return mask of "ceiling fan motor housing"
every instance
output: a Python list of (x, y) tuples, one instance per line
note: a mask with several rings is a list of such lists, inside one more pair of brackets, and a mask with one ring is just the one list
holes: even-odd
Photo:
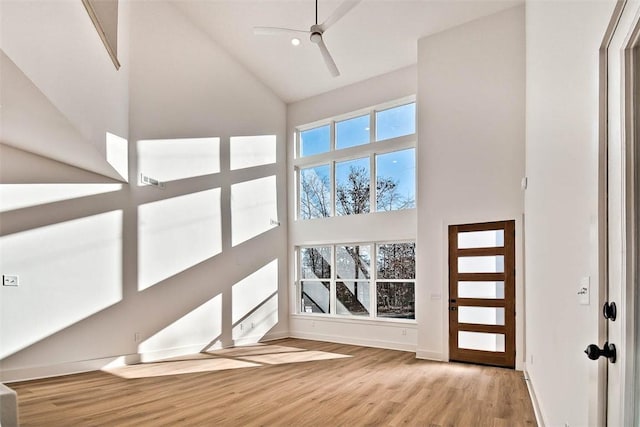
[(310, 29), (310, 41), (316, 44), (320, 43), (321, 40), (322, 42), (322, 34), (323, 32), (320, 25), (312, 25)]

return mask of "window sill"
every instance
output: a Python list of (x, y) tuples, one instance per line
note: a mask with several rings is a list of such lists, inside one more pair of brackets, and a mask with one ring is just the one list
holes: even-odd
[(329, 315), (323, 314), (312, 314), (296, 313), (289, 316), (294, 319), (311, 320), (332, 323), (336, 323), (355, 324), (377, 326), (386, 326), (402, 328), (417, 328), (417, 323), (415, 319), (374, 318), (360, 318), (352, 316)]

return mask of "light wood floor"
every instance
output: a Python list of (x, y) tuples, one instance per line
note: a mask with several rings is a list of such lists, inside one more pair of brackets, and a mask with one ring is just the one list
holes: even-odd
[(223, 350), (154, 363), (129, 366), (103, 371), (11, 384), (18, 394), (21, 426), (162, 426), (365, 426), (511, 426), (536, 425), (533, 411), (521, 372), (498, 368), (417, 360), (412, 353), (293, 339), (285, 339), (258, 346)]

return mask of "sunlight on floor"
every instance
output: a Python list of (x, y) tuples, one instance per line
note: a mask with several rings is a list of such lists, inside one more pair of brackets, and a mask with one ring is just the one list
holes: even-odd
[(245, 368), (254, 368), (266, 365), (275, 365), (340, 359), (354, 357), (349, 355), (291, 347), (264, 344), (242, 347), (237, 347), (212, 351), (204, 353), (175, 357), (151, 363), (142, 363), (134, 365), (116, 366), (105, 366), (102, 371), (127, 379), (155, 377), (207, 372), (211, 372)]

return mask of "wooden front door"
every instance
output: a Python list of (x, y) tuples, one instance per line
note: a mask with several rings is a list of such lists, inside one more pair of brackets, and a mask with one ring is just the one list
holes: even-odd
[(515, 368), (515, 220), (476, 224), (454, 225), (449, 227), (449, 348), (450, 360)]

